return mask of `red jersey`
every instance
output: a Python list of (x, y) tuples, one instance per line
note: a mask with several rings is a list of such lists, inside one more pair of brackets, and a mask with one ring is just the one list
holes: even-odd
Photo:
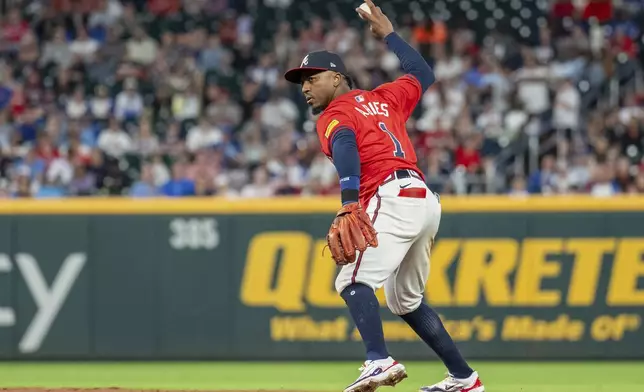
[(339, 129), (348, 128), (354, 130), (361, 164), (360, 188), (360, 201), (365, 208), (381, 183), (394, 171), (400, 169), (410, 169), (416, 171), (423, 178), (422, 172), (416, 167), (417, 159), (413, 145), (406, 131), (406, 122), (422, 96), (422, 89), (418, 80), (410, 75), (405, 75), (392, 82), (386, 83), (371, 91), (353, 90), (333, 100), (317, 121), (317, 131), (322, 150), (327, 157), (331, 158), (331, 142), (333, 134)]

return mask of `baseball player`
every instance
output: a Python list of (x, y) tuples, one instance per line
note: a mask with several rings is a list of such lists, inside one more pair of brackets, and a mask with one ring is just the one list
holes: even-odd
[(440, 357), (448, 369), (448, 377), (433, 386), (421, 387), (420, 391), (483, 392), (484, 388), (476, 372), (469, 367), (445, 329), (437, 313), (423, 302), (425, 286), (428, 277), (430, 250), (439, 227), (441, 212), (439, 197), (428, 189), (421, 171), (417, 168), (415, 152), (405, 129), (406, 122), (425, 91), (434, 81), (433, 72), (419, 53), (394, 32), (391, 22), (371, 0), (366, 0), (369, 10), (355, 9), (367, 21), (375, 37), (384, 40), (387, 46), (399, 59), (405, 75), (370, 91), (352, 89), (352, 82), (340, 57), (334, 53), (323, 51), (308, 53), (299, 67), (286, 72), (285, 77), (289, 82), (301, 84), (303, 93), (314, 114), (318, 115), (317, 132), (322, 150), (333, 162), (340, 178), (342, 206), (331, 225), (327, 238), (332, 257), (341, 268), (336, 280), (336, 289), (347, 305), (364, 343), (367, 358), (356, 381), (346, 387), (345, 392), (372, 391), (383, 385), (393, 386), (408, 376), (405, 367), (390, 356), (386, 347), (375, 290), (384, 285), (388, 308), (403, 319)]

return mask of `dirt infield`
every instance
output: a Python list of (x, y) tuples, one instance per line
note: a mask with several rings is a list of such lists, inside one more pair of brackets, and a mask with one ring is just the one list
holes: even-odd
[[(115, 388), (56, 388), (52, 389), (42, 388), (0, 388), (0, 392), (250, 392), (247, 390), (177, 390), (155, 389), (131, 389), (119, 388), (113, 387)], [(279, 392), (311, 392), (313, 391), (295, 390), (281, 390), (280, 388)], [(253, 392), (273, 392), (276, 390), (257, 390)]]

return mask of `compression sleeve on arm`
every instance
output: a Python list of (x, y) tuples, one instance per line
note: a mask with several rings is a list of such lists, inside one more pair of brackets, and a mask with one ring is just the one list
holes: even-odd
[(360, 176), (360, 160), (357, 146), (357, 142), (354, 131), (348, 128), (344, 128), (336, 131), (332, 139), (332, 158), (340, 179), (342, 205), (359, 201)]
[(422, 56), (412, 47), (399, 36), (395, 31), (386, 36), (384, 40), (388, 48), (397, 56), (400, 61), (403, 71), (416, 77), (420, 83), (424, 93), (435, 81), (435, 76), (433, 71)]

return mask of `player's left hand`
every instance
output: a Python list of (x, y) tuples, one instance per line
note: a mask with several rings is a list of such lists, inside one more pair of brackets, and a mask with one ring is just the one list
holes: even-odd
[(373, 35), (378, 39), (384, 39), (388, 35), (394, 31), (393, 25), (386, 15), (382, 11), (380, 7), (376, 7), (372, 0), (365, 0), (365, 2), (369, 8), (370, 13), (366, 12), (360, 8), (356, 8), (356, 10), (362, 18), (368, 21), (370, 25), (370, 29)]
[(345, 265), (355, 262), (356, 258), (356, 251), (364, 252), (369, 246), (374, 247), (378, 246), (377, 234), (368, 215), (362, 208), (359, 203), (348, 203), (339, 210), (331, 226), (327, 235), (327, 242), (333, 258), (337, 265)]

